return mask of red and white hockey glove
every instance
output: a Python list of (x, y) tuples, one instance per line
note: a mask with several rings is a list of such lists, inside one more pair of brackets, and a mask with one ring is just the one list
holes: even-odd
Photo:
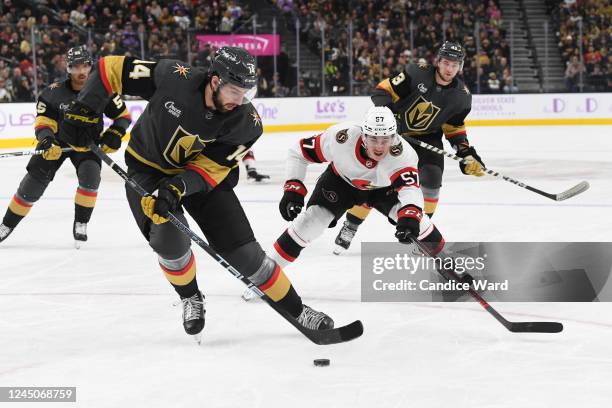
[(418, 237), (420, 229), (420, 224), (423, 214), (421, 208), (414, 205), (407, 205), (398, 210), (398, 221), (397, 221), (395, 237), (402, 243), (406, 243)]
[(279, 209), (282, 217), (287, 221), (291, 221), (295, 219), (301, 211), (304, 205), (304, 198), (307, 194), (307, 190), (303, 183), (299, 180), (287, 180), (283, 186), (284, 192), (283, 196), (279, 204)]

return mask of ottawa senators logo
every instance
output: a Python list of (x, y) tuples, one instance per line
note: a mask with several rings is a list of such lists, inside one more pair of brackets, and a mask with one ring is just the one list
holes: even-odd
[(196, 157), (204, 149), (205, 145), (199, 138), (198, 135), (194, 135), (187, 132), (179, 125), (167, 146), (164, 152), (164, 159), (173, 166), (179, 168), (184, 166), (188, 162)]
[(441, 109), (435, 105), (430, 101), (426, 100), (423, 96), (419, 96), (405, 113), (405, 121), (408, 129), (414, 131), (426, 131), (440, 111)]
[(345, 143), (348, 139), (348, 129), (344, 129), (337, 132), (336, 137), (336, 141), (340, 144), (341, 144)]
[(393, 156), (398, 156), (402, 154), (403, 150), (403, 145), (401, 142), (397, 144), (390, 147), (390, 154)]

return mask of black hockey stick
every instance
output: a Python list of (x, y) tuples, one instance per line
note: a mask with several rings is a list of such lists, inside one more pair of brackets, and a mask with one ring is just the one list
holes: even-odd
[[(571, 198), (587, 190), (590, 186), (587, 181), (583, 181), (574, 186), (569, 189), (557, 194), (548, 193), (526, 184), (520, 181), (492, 170), (484, 168), (485, 173), (495, 177), (499, 178), (540, 195), (556, 201), (562, 201)], [(452, 159), (460, 162), (467, 165), (470, 162), (465, 159), (441, 149), (404, 134), (402, 136), (406, 141)]]
[[(14, 152), (0, 153), (0, 158), (16, 157), (23, 156), (41, 155), (46, 151), (42, 149), (38, 150), (30, 150), (20, 151)], [(62, 148), (61, 150), (63, 153), (72, 151), (74, 149), (70, 148)]]
[[(232, 266), (220, 255), (215, 251), (201, 238), (187, 226), (182, 223), (177, 217), (170, 213), (168, 219), (172, 224), (199, 246), (227, 270), (236, 278), (240, 280), (251, 290), (259, 296), (278, 313), (283, 317), (309, 339), (313, 342), (319, 345), (335, 344), (352, 340), (363, 334), (363, 324), (358, 320), (342, 327), (326, 330), (315, 330), (309, 329), (303, 326), (292, 316), (282, 309), (271, 299), (248, 279)], [(128, 176), (126, 172), (95, 144), (91, 144), (89, 148), (114, 171), (133, 189), (142, 197), (149, 193), (133, 179)]]
[[(557, 333), (562, 331), (563, 327), (562, 323), (556, 322), (512, 322), (507, 320), (498, 312), (470, 285), (470, 289), (466, 291), (488, 312), (509, 331), (517, 333), (525, 332), (542, 333)], [(437, 272), (447, 280), (453, 280), (461, 282), (461, 278), (457, 275), (455, 271), (443, 268), (436, 268)], [(436, 258), (427, 247), (426, 245), (416, 239), (412, 239), (412, 243), (414, 243), (424, 255), (431, 257)]]

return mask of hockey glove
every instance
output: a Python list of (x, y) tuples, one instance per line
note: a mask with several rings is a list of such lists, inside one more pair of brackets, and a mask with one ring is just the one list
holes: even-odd
[(284, 192), (283, 196), (279, 204), (279, 209), (282, 217), (287, 221), (291, 221), (295, 219), (301, 211), (304, 205), (304, 198), (307, 194), (307, 190), (303, 183), (299, 180), (287, 180), (283, 186)]
[(419, 207), (412, 205), (407, 205), (398, 210), (398, 221), (397, 221), (395, 237), (402, 243), (407, 243), (418, 237), (420, 230), (420, 223), (423, 215), (422, 211)]
[(484, 176), (484, 163), (474, 148), (475, 147), (464, 145), (459, 145), (456, 154), (460, 157), (470, 162), (467, 165), (460, 161), (460, 168), (463, 174), (472, 175), (478, 177)]
[(121, 127), (112, 125), (106, 129), (106, 130), (102, 135), (100, 142), (101, 142), (101, 148), (104, 153), (108, 154), (116, 152), (121, 146), (122, 139), (125, 134), (125, 130)]
[(44, 150), (42, 157), (46, 160), (58, 160), (61, 156), (62, 152), (61, 148), (53, 136), (45, 136), (38, 144), (35, 150)]
[(79, 148), (85, 148), (92, 142), (98, 138), (98, 133), (101, 129), (102, 124), (102, 120), (101, 116), (86, 106), (76, 101), (72, 101), (64, 113), (64, 117), (60, 125), (60, 139), (74, 147)]
[(147, 217), (151, 219), (154, 224), (162, 224), (168, 221), (167, 217), (170, 212), (174, 212), (178, 207), (181, 199), (185, 193), (185, 185), (181, 177), (179, 176), (163, 181), (158, 189), (157, 196), (149, 195), (142, 197), (141, 202), (141, 206), (144, 213)]

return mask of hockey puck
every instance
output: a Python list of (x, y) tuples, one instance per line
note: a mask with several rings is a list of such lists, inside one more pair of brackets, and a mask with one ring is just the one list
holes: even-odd
[(313, 362), (315, 366), (323, 367), (324, 366), (329, 366), (330, 364), (330, 360), (328, 359), (315, 359)]

